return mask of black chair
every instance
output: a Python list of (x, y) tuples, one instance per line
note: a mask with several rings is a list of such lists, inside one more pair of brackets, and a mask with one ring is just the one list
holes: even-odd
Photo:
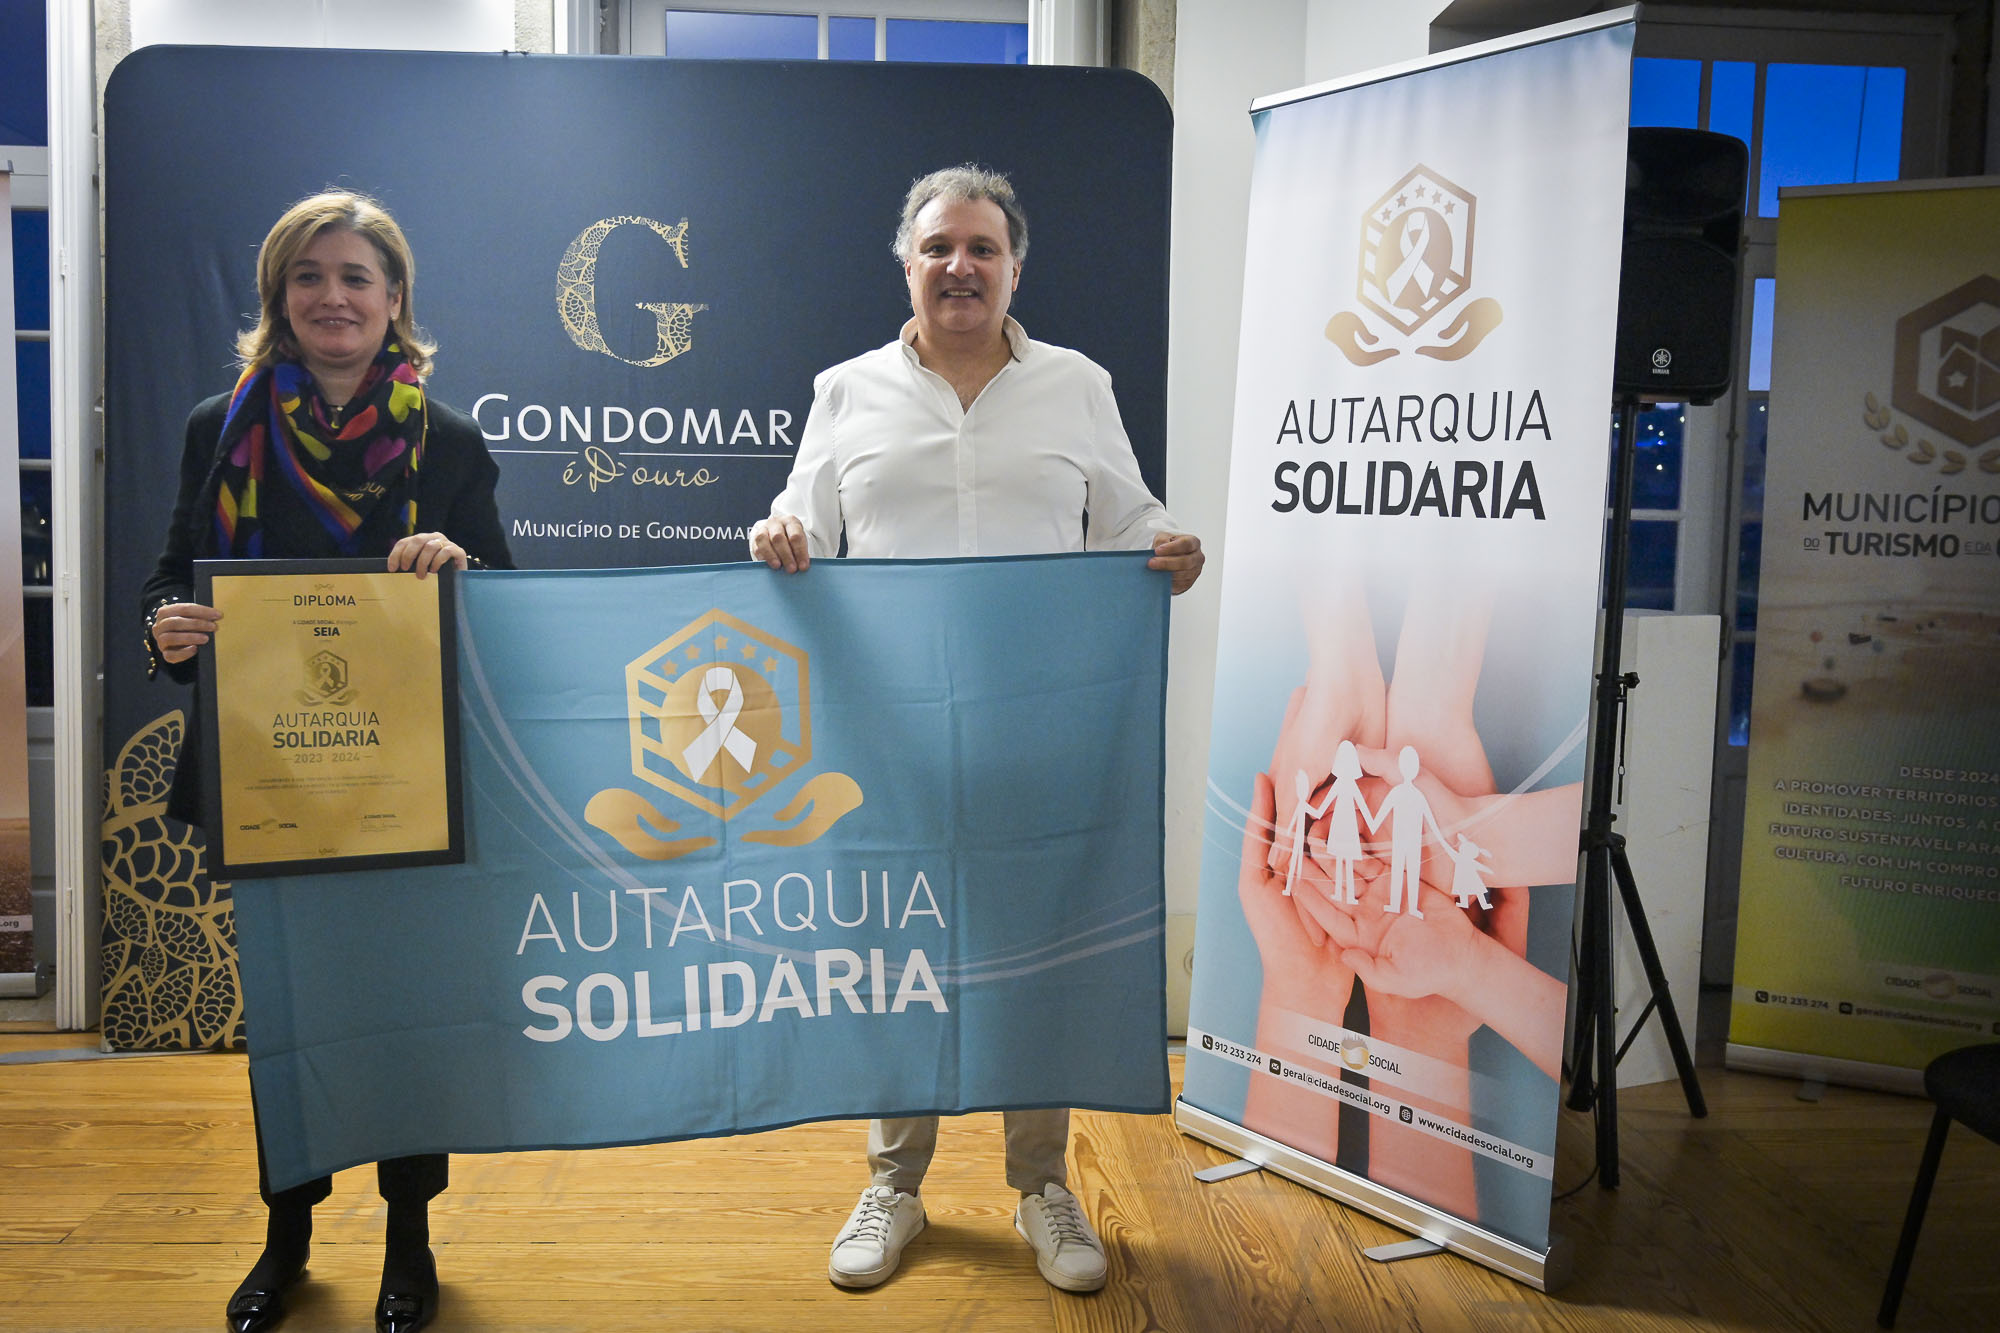
[(1879, 1327), (1892, 1329), (1950, 1125), (1955, 1120), (1987, 1138), (2000, 1142), (2000, 1043), (1965, 1047), (1938, 1057), (1927, 1066), (1924, 1075), (1925, 1090), (1937, 1107), (1877, 1319)]

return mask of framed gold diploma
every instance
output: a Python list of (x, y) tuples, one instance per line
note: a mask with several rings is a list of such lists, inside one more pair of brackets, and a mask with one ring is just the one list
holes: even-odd
[(379, 560), (245, 561), (196, 561), (196, 599), (223, 612), (218, 630), (202, 652), (204, 799), (210, 874), (219, 879), (463, 862), (464, 856), (460, 775), (453, 571), (425, 577), (386, 571)]

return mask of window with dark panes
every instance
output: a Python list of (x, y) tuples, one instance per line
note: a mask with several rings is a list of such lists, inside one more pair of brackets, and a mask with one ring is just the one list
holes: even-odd
[[(1750, 150), (1752, 166), (1744, 200), (1750, 227), (1779, 213), (1778, 190), (1784, 186), (1856, 183), (1896, 179), (1901, 171), (1908, 75), (1901, 66), (1680, 58), (1642, 57), (1634, 59), (1631, 112), (1633, 125), (1700, 128), (1742, 139)], [(1769, 410), (1770, 344), (1776, 296), (1773, 278), (1746, 271), (1750, 309), (1737, 352), (1736, 397), (1742, 400), (1734, 444), (1741, 467), (1729, 522), (1716, 527), (1716, 541), (1726, 540), (1734, 528), (1734, 561), (1723, 582), (1729, 604), (1719, 608), (1737, 641), (1724, 670), (1729, 671), (1727, 741), (1744, 745), (1748, 726), (1748, 681), (1755, 650), (1757, 568), (1761, 545), (1763, 447)], [(1627, 592), (1629, 606), (1702, 611), (1708, 607), (1690, 604), (1682, 566), (1691, 556), (1679, 538), (1687, 503), (1704, 503), (1685, 486), (1687, 408), (1665, 403), (1643, 414), (1634, 473), (1634, 538)]]
[(1027, 0), (896, 0), (828, 6), (773, 0), (761, 4), (704, 6), (636, 1), (631, 7), (635, 53), (653, 50), (656, 21), (664, 43), (660, 53), (674, 59), (768, 59), (1026, 64), (1028, 60)]
[(1849, 184), (1942, 175), (1952, 99), (1954, 20), (1883, 2), (1873, 12), (1803, 13), (1756, 6), (1645, 7), (1635, 45), (1632, 123), (1707, 130), (1737, 138), (1748, 148), (1740, 295), (1732, 338), (1735, 372), (1731, 390), (1714, 404), (1641, 426), (1635, 457), (1636, 531), (1628, 596), (1633, 606), (1669, 606), (1683, 613), (1717, 613), (1721, 621), (1702, 955), (1703, 984), (1722, 988), (1730, 981), (1740, 873), (1752, 680), (1756, 667), (1766, 445), (1773, 408), (1770, 396), (1773, 316), (1783, 298), (1776, 282), (1782, 187)]
[(33, 708), (53, 705), (52, 529), (50, 454), (50, 302), (49, 229), (45, 201), (45, 175), (31, 180), (20, 172), (23, 162), (32, 158), (45, 173), (48, 136), (46, 96), (46, 8), (42, 0), (9, 0), (0, 6), (0, 161), (15, 162), (10, 228), (14, 316), (13, 341), (19, 456), (19, 487), (27, 704)]
[(818, 19), (811, 14), (736, 13), (669, 9), (665, 15), (665, 55), (679, 59), (816, 59), (819, 55)]

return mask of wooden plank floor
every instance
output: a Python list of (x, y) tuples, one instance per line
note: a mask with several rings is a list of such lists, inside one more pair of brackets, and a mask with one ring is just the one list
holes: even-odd
[[(1080, 1298), (1048, 1289), (1011, 1227), (998, 1115), (948, 1120), (926, 1196), (931, 1223), (890, 1283), (872, 1293), (843, 1293), (824, 1278), (827, 1247), (862, 1183), (864, 1130), (854, 1123), (810, 1126), (743, 1138), (646, 1148), (454, 1158), (452, 1189), (433, 1206), (433, 1233), (445, 1286), (440, 1330), (1169, 1330), (1836, 1329), (1869, 1329), (1930, 1114), (1925, 1102), (1831, 1087), (1817, 1104), (1798, 1100), (1794, 1081), (1704, 1070), (1711, 1117), (1691, 1121), (1673, 1083), (1624, 1092), (1621, 1190), (1590, 1185), (1557, 1205), (1557, 1229), (1576, 1243), (1576, 1281), (1549, 1297), (1453, 1256), (1375, 1266), (1357, 1250), (1400, 1238), (1390, 1227), (1262, 1172), (1203, 1187), (1190, 1174), (1224, 1155), (1175, 1132), (1168, 1118), (1078, 1114), (1072, 1142), (1073, 1184), (1110, 1247), (1112, 1278), (1105, 1292)], [(262, 1243), (242, 1056), (196, 1055), (0, 1066), (0, 1329), (217, 1329), (225, 1298)], [(2000, 1147), (1961, 1130), (1952, 1136), (1899, 1326), (1912, 1331), (2000, 1327)], [(287, 1331), (369, 1328), (384, 1211), (365, 1170), (343, 1173), (319, 1214), (310, 1277), (297, 1291)], [(1588, 1117), (1567, 1116), (1559, 1157), (1559, 1188), (1582, 1179), (1592, 1150)], [(0, 1035), (0, 1052), (77, 1045), (89, 1038)]]

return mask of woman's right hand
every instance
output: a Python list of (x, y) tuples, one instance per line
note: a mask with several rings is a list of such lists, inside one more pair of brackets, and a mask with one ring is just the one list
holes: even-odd
[(160, 607), (151, 620), (152, 638), (162, 660), (171, 664), (177, 664), (193, 656), (200, 647), (208, 643), (215, 632), (223, 613), (213, 607), (194, 603), (170, 603)]

